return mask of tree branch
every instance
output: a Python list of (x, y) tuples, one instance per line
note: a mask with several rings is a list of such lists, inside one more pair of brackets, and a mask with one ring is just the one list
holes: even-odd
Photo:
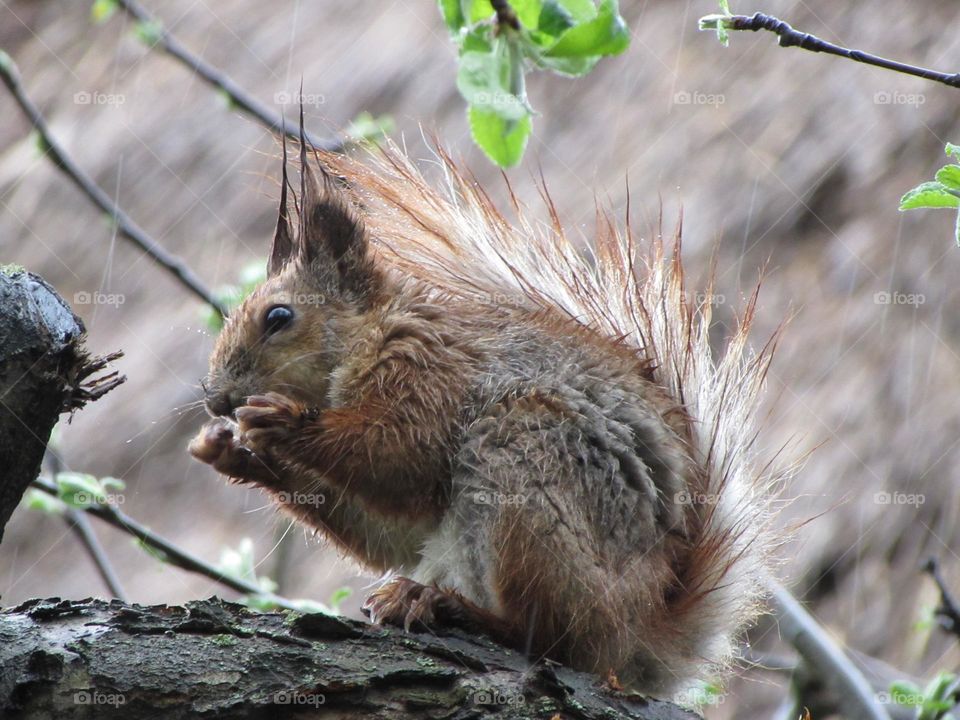
[(930, 575), (939, 589), (941, 597), (939, 605), (935, 610), (935, 615), (939, 618), (941, 626), (944, 630), (960, 637), (960, 606), (948, 588), (939, 570), (939, 564), (936, 559), (931, 557), (924, 566), (924, 571)]
[(896, 61), (834, 44), (807, 33), (797, 31), (786, 22), (772, 16), (758, 12), (751, 16), (739, 15), (711, 15), (702, 19), (700, 25), (701, 29), (717, 29), (718, 25), (726, 30), (745, 31), (754, 31), (765, 30), (778, 34), (780, 47), (798, 47), (813, 52), (822, 52), (866, 64), (926, 79), (960, 89), (960, 73), (949, 74)]
[(155, 717), (225, 719), (332, 717), (377, 720), (411, 720), (424, 718), (479, 719), (561, 718), (575, 720), (696, 720), (697, 715), (665, 702), (611, 691), (594, 676), (547, 664), (536, 664), (485, 639), (452, 632), (442, 637), (426, 634), (410, 634), (323, 614), (259, 613), (216, 599), (188, 603), (185, 607), (143, 606), (98, 600), (33, 600), (0, 614), (0, 710), (24, 718), (122, 718), (126, 720)]
[[(131, 535), (152, 550), (161, 554), (164, 561), (181, 569), (207, 577), (237, 592), (258, 597), (278, 607), (289, 609), (299, 609), (300, 605), (294, 601), (265, 591), (256, 583), (222, 572), (215, 567), (162, 537), (110, 504), (93, 503), (84, 508), (85, 512)], [(37, 478), (32, 482), (33, 487), (54, 497), (59, 497), (56, 485), (43, 478)]]
[(782, 585), (770, 578), (767, 585), (772, 594), (781, 633), (807, 663), (807, 667), (838, 693), (844, 716), (857, 720), (890, 720), (890, 716), (878, 701), (872, 688), (861, 672), (846, 656), (820, 625)]
[[(192, 53), (136, 0), (118, 0), (118, 4), (126, 13), (139, 22), (149, 24), (156, 29), (156, 46), (194, 72), (204, 81), (227, 96), (233, 104), (268, 129), (285, 134), (294, 139), (299, 139), (300, 130), (295, 124), (287, 122), (283, 115), (274, 111), (248, 93), (227, 75)], [(343, 139), (323, 139), (305, 131), (306, 139), (316, 148), (331, 152), (343, 151), (344, 143)]]
[(221, 316), (226, 317), (227, 310), (188, 266), (180, 259), (169, 253), (132, 220), (90, 176), (83, 171), (52, 136), (42, 114), (23, 89), (16, 66), (9, 56), (0, 51), (0, 77), (38, 134), (44, 152), (59, 169), (96, 205), (112, 219), (121, 235), (145, 252), (148, 256), (172, 275), (195, 295), (214, 308)]

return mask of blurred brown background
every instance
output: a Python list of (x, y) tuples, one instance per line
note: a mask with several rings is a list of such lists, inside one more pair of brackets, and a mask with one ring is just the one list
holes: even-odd
[[(921, 678), (958, 665), (956, 642), (917, 623), (938, 596), (918, 567), (931, 554), (941, 558), (946, 575), (959, 585), (960, 365), (960, 258), (949, 213), (897, 213), (898, 197), (943, 165), (945, 141), (960, 142), (960, 91), (841, 60), (778, 47), (770, 34), (733, 35), (729, 49), (695, 28), (697, 17), (716, 10), (713, 1), (649, 0), (622, 4), (635, 39), (626, 55), (604, 61), (584, 80), (534, 75), (528, 93), (539, 115), (524, 165), (508, 174), (535, 213), (541, 212), (533, 182), (541, 170), (568, 226), (590, 233), (596, 199), (623, 215), (628, 176), (635, 228), (648, 236), (662, 203), (667, 228), (683, 209), (685, 259), (694, 280), (707, 276), (710, 254), (718, 247), (719, 314), (726, 322), (765, 268), (755, 338), (760, 344), (788, 314), (792, 316), (771, 375), (764, 444), (818, 447), (785, 495), (794, 499), (784, 523), (815, 517), (785, 550), (784, 577), (842, 643)], [(49, 280), (68, 299), (91, 292), (123, 294), (119, 305), (77, 305), (96, 353), (122, 348), (128, 384), (59, 427), (59, 450), (70, 469), (125, 478), (124, 510), (212, 563), (224, 547), (252, 537), (263, 574), (280, 577), (285, 595), (325, 600), (341, 585), (361, 588), (372, 580), (295, 527), (281, 552), (273, 548), (287, 525), (257, 492), (231, 486), (188, 458), (183, 448), (204, 415), (194, 404), (213, 339), (195, 299), (113, 233), (101, 216), (37, 151), (28, 125), (8, 96), (0, 93), (0, 262), (18, 262)], [(14, 58), (56, 137), (137, 222), (214, 286), (236, 281), (243, 266), (264, 258), (275, 218), (277, 147), (269, 132), (234, 111), (182, 66), (138, 41), (122, 12), (103, 25), (91, 24), (89, 2), (6, 0), (0, 3), (0, 46)], [(148, 7), (194, 52), (223, 69), (260, 100), (272, 104), (303, 82), (308, 125), (318, 135), (345, 126), (360, 110), (393, 115), (397, 138), (416, 157), (432, 163), (424, 133), (434, 133), (486, 183), (495, 199), (506, 197), (499, 174), (471, 144), (454, 79), (454, 53), (434, 2), (285, 2), (155, 0)], [(835, 2), (738, 2), (737, 12), (769, 11), (820, 37), (944, 71), (960, 71), (960, 8), (954, 0)], [(0, 550), (0, 590), (5, 605), (36, 596), (86, 596), (106, 592), (91, 564), (61, 520), (20, 509)], [(210, 581), (170, 569), (135, 548), (129, 538), (97, 525), (133, 601), (174, 603), (225, 591)], [(736, 694), (745, 717), (753, 700), (781, 696), (776, 676), (751, 669)], [(769, 623), (753, 632), (756, 645), (777, 648)], [(890, 293), (913, 294), (911, 304), (892, 302)], [(709, 713), (717, 717), (733, 712), (723, 704)], [(360, 592), (344, 608), (357, 613)]]

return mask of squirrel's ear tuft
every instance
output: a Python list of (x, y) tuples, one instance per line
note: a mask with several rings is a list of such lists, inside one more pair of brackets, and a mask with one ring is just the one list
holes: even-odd
[(287, 203), (287, 191), (289, 183), (287, 172), (287, 159), (286, 134), (283, 133), (283, 160), (280, 203), (277, 226), (271, 249), (267, 267), (267, 277), (272, 277), (278, 274), (292, 257), (294, 247), (292, 230), (290, 224)]
[(296, 243), (297, 262), (303, 268), (325, 278), (336, 277), (337, 287), (366, 295), (372, 286), (373, 272), (368, 257), (368, 243), (363, 223), (352, 207), (350, 199), (335, 177), (330, 174), (319, 161), (315, 165), (319, 171), (319, 179), (309, 161), (308, 146), (303, 127), (303, 109), (300, 105), (300, 144), (301, 188), (299, 208), (299, 233)]

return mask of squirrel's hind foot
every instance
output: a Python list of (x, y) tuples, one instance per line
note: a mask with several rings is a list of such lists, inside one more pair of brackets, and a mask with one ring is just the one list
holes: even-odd
[(478, 628), (484, 624), (472, 606), (454, 592), (443, 590), (434, 586), (422, 584), (404, 577), (397, 577), (372, 593), (364, 603), (362, 610), (374, 624), (390, 624), (403, 627), (407, 631), (434, 630), (443, 627), (457, 627), (467, 629)]

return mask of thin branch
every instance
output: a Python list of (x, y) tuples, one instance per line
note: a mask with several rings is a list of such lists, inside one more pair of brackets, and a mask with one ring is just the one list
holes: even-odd
[(837, 691), (843, 703), (844, 716), (859, 720), (890, 720), (890, 716), (878, 701), (872, 688), (860, 671), (819, 624), (784, 587), (771, 578), (766, 584), (772, 593), (780, 629), (784, 637), (806, 662), (809, 670), (814, 671)]
[[(926, 79), (960, 89), (960, 73), (949, 74), (888, 59), (828, 42), (813, 35), (795, 30), (787, 23), (775, 17), (758, 12), (751, 16), (740, 15), (724, 16), (707, 16), (710, 23), (720, 23), (725, 30), (754, 31), (765, 30), (775, 33), (779, 38), (779, 45), (783, 47), (795, 46), (813, 52), (820, 52), (846, 58), (858, 62)], [(716, 28), (715, 24), (700, 24), (703, 29)]]
[[(101, 577), (112, 596), (126, 602), (128, 600), (121, 583), (104, 549), (93, 531), (89, 520), (84, 513), (68, 506), (65, 519), (71, 530), (76, 534), (93, 561)], [(49, 466), (50, 473), (54, 477), (63, 470), (63, 464), (59, 454), (48, 445), (44, 460)]]
[(939, 565), (935, 558), (930, 558), (924, 566), (924, 571), (931, 575), (941, 594), (940, 602), (934, 613), (939, 619), (943, 629), (960, 637), (960, 605), (948, 588), (940, 572)]
[(157, 263), (173, 275), (179, 282), (226, 318), (227, 312), (225, 306), (219, 302), (194, 272), (180, 259), (169, 253), (132, 220), (90, 176), (83, 171), (52, 136), (43, 115), (25, 92), (16, 66), (8, 56), (0, 51), (0, 77), (38, 134), (45, 153), (62, 172), (115, 223), (121, 235), (131, 241)]
[[(146, 23), (155, 29), (156, 46), (194, 72), (207, 83), (225, 94), (235, 106), (252, 117), (265, 127), (275, 132), (280, 132), (292, 138), (296, 138), (300, 135), (297, 126), (287, 122), (283, 116), (253, 97), (222, 71), (212, 66), (191, 52), (136, 0), (118, 0), (118, 6), (140, 23)], [(330, 152), (341, 152), (344, 147), (344, 139), (323, 139), (307, 132), (306, 137), (314, 147)]]
[(68, 508), (65, 518), (70, 528), (77, 536), (93, 560), (100, 575), (112, 596), (125, 602), (129, 601), (118, 576), (114, 570), (104, 549), (94, 533), (89, 520), (84, 513), (73, 508)]
[[(242, 578), (223, 573), (216, 568), (160, 536), (111, 505), (94, 503), (83, 510), (136, 538), (146, 546), (162, 554), (166, 562), (187, 571), (202, 575), (245, 595), (252, 595), (269, 601), (282, 608), (291, 609), (301, 609), (298, 604), (286, 598), (264, 591), (256, 584)], [(41, 477), (33, 481), (32, 486), (54, 497), (58, 497), (57, 486)]]

